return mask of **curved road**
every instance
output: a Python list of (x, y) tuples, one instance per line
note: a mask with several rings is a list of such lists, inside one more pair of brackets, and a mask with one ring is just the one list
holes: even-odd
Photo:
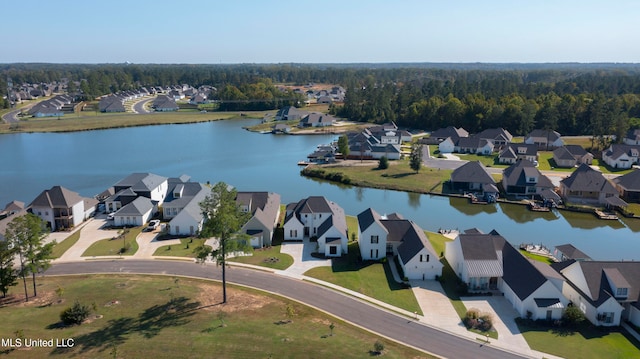
[[(319, 309), (364, 328), (394, 340), (443, 357), (466, 359), (491, 358), (525, 358), (526, 356), (508, 352), (452, 335), (431, 327), (419, 324), (412, 320), (375, 307), (364, 302), (327, 288), (271, 273), (235, 267), (231, 267), (227, 272), (227, 282), (256, 288), (288, 297)], [(50, 275), (58, 275), (96, 273), (124, 273), (177, 275), (220, 280), (220, 270), (213, 265), (201, 265), (183, 262), (148, 260), (115, 260), (107, 261), (75, 262), (54, 264), (45, 274)]]
[(153, 100), (155, 98), (150, 98), (148, 99), (144, 99), (133, 104), (132, 109), (134, 113), (141, 114), (147, 114), (151, 112), (145, 109), (145, 104)]

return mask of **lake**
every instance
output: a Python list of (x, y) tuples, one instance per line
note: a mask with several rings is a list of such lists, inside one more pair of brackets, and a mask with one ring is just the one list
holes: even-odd
[(280, 193), (283, 203), (295, 202), (310, 195), (322, 195), (342, 206), (347, 214), (354, 215), (369, 207), (374, 207), (380, 214), (397, 212), (414, 221), (426, 230), (478, 228), (485, 232), (495, 229), (513, 244), (528, 243), (543, 244), (550, 248), (558, 244), (571, 243), (595, 259), (610, 260), (640, 260), (640, 220), (606, 221), (596, 219), (593, 215), (567, 212), (540, 213), (527, 210), (524, 206), (504, 204), (490, 205), (471, 205), (463, 199), (336, 185), (302, 177), (297, 162), (304, 159), (318, 144), (332, 141), (336, 135), (295, 136), (259, 134), (246, 131), (241, 127), (255, 124), (258, 120), (233, 120), (181, 125), (149, 126), (69, 133), (43, 133), (0, 135), (0, 157), (3, 165), (0, 169), (0, 207), (14, 199), (29, 203), (43, 190), (59, 184), (88, 197), (101, 192), (132, 172), (150, 172), (169, 177), (176, 177), (186, 173), (195, 181), (215, 183), (222, 180), (242, 191), (268, 191)]

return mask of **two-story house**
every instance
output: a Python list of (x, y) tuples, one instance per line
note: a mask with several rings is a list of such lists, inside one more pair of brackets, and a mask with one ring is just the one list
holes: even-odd
[(83, 197), (77, 193), (60, 186), (55, 186), (50, 189), (42, 192), (33, 200), (29, 206), (33, 214), (37, 215), (46, 223), (47, 227), (53, 231), (75, 227), (91, 216), (96, 211), (97, 200)]

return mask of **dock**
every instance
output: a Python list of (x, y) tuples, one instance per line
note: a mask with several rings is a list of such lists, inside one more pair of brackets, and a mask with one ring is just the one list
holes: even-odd
[(602, 212), (604, 211), (599, 210), (595, 210), (594, 213), (599, 219), (608, 220), (617, 220), (619, 219), (618, 216), (612, 213)]
[(548, 207), (542, 206), (537, 203), (533, 201), (529, 201), (528, 206), (528, 207), (531, 211), (540, 212), (550, 212), (551, 209)]

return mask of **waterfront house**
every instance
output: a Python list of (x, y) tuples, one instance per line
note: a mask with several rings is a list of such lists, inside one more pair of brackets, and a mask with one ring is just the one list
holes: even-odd
[(479, 193), (485, 196), (497, 196), (498, 191), (495, 180), (483, 165), (478, 161), (472, 161), (466, 163), (453, 171), (450, 178), (450, 188), (452, 192), (457, 192), (461, 193), (472, 192)]
[(307, 127), (325, 127), (332, 126), (336, 122), (336, 118), (330, 115), (319, 113), (310, 113), (301, 119), (298, 126), (302, 128)]
[(310, 113), (307, 111), (301, 110), (293, 106), (285, 106), (287, 107), (280, 108), (277, 112), (275, 116), (275, 120), (277, 121), (281, 120), (285, 121), (294, 120), (300, 120), (304, 117)]
[(284, 240), (288, 240), (301, 241), (307, 238), (318, 241), (318, 252), (330, 256), (340, 256), (348, 251), (347, 245), (348, 237), (345, 215), (344, 211), (339, 205), (334, 202), (328, 201), (325, 197), (319, 196), (311, 196), (298, 202), (287, 205), (284, 226)]
[(551, 268), (543, 267), (539, 264), (527, 259), (498, 233), (494, 230), (486, 235), (477, 229), (472, 229), (460, 234), (454, 241), (446, 243), (445, 257), (458, 277), (465, 283), (470, 292), (482, 292), (497, 291), (501, 292), (519, 314), (524, 318), (553, 320), (561, 318), (564, 309), (568, 304), (568, 300), (561, 294), (562, 280)]
[(0, 219), (7, 217), (23, 211), (25, 210), (25, 203), (20, 201), (15, 200), (10, 202), (9, 202), (1, 212), (0, 210)]
[(602, 159), (606, 164), (615, 169), (627, 169), (638, 163), (639, 163), (640, 153), (640, 145), (616, 144), (612, 144), (609, 148), (602, 152)]
[(154, 100), (151, 107), (158, 112), (165, 112), (178, 111), (179, 108), (173, 97), (165, 95), (158, 95)]
[(237, 192), (236, 202), (240, 205), (242, 211), (250, 213), (251, 217), (239, 232), (246, 234), (250, 237), (250, 244), (255, 248), (259, 248), (267, 246), (271, 246), (275, 228), (277, 226), (280, 215), (280, 194), (269, 192)]
[(538, 156), (537, 151), (538, 147), (534, 144), (518, 143), (510, 143), (505, 146), (500, 152), (498, 156), (498, 162), (502, 164), (513, 164), (520, 160), (527, 160), (536, 164)]
[(517, 162), (503, 171), (502, 186), (507, 195), (523, 196), (533, 198), (541, 195), (544, 190), (553, 190), (555, 187), (551, 181), (539, 171), (531, 161), (524, 159)]
[(560, 181), (560, 194), (563, 198), (565, 202), (579, 203), (593, 205), (618, 205), (620, 201), (618, 192), (614, 186), (604, 177), (602, 173), (593, 169), (589, 166), (585, 164), (581, 164), (570, 176)]
[(627, 202), (631, 202), (640, 203), (640, 170), (635, 170), (622, 176), (617, 177), (612, 180), (615, 186), (619, 193), (621, 198)]
[(566, 145), (561, 147), (557, 148), (553, 151), (553, 158), (557, 168), (558, 167), (569, 168), (574, 167), (583, 163), (591, 166), (593, 159), (593, 155), (585, 150), (582, 146), (576, 145)]
[(169, 190), (162, 206), (163, 214), (163, 219), (168, 222), (167, 229), (167, 233), (174, 235), (193, 236), (201, 231), (204, 220), (204, 216), (200, 207), (200, 202), (202, 202), (210, 192), (209, 188), (202, 184), (197, 182), (190, 182), (188, 176), (183, 176), (179, 178), (170, 178), (167, 180)]
[(33, 200), (29, 206), (33, 214), (38, 215), (52, 231), (71, 228), (77, 226), (90, 217), (95, 213), (97, 202), (95, 199), (82, 197), (77, 193), (60, 186), (55, 186), (50, 189), (42, 192)]
[(143, 197), (137, 197), (136, 199), (119, 209), (114, 215), (114, 225), (121, 227), (130, 227), (141, 226), (148, 222), (157, 210), (156, 206), (149, 198)]
[(107, 212), (115, 212), (125, 205), (133, 201), (136, 197), (141, 196), (148, 198), (160, 205), (163, 203), (168, 191), (168, 178), (150, 173), (133, 173), (118, 182), (113, 187), (114, 195), (105, 200), (105, 207)]
[(637, 129), (630, 129), (627, 134), (624, 138), (622, 143), (629, 145), (640, 145), (640, 129), (636, 128)]
[(441, 275), (443, 266), (438, 260), (438, 256), (423, 230), (413, 222), (405, 219), (398, 215), (381, 216), (374, 210), (370, 208), (358, 214), (358, 238), (361, 256), (363, 260), (377, 260), (389, 255), (396, 255), (407, 279), (416, 280), (432, 280)]
[(640, 262), (630, 261), (582, 261), (571, 260), (557, 263), (551, 265), (566, 279), (563, 288), (563, 295), (582, 311), (590, 322), (598, 326), (617, 326), (626, 320), (637, 326), (640, 326)]
[(0, 241), (2, 241), (6, 240), (5, 235), (7, 228), (8, 224), (16, 218), (25, 215), (29, 213), (26, 209), (20, 209), (22, 210), (12, 211), (11, 214), (7, 215), (6, 214), (2, 216), (0, 216)]
[(291, 129), (290, 126), (282, 123), (278, 123), (274, 125), (272, 129), (272, 133), (277, 134), (281, 134), (279, 133), (286, 134), (290, 133)]
[(536, 145), (539, 150), (547, 150), (560, 147), (564, 145), (561, 135), (557, 132), (552, 130), (534, 129), (525, 138), (524, 143)]
[(560, 262), (572, 260), (580, 261), (589, 260), (593, 260), (589, 256), (571, 244), (565, 244), (563, 245), (559, 245), (555, 247), (554, 253), (554, 257)]

